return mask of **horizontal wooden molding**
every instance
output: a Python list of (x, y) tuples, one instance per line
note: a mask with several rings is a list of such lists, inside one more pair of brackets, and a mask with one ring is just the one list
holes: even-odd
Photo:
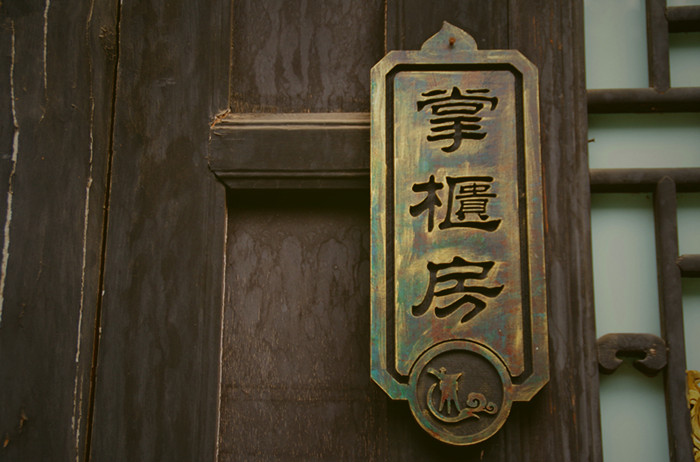
[(658, 182), (667, 177), (673, 180), (678, 192), (700, 192), (700, 168), (646, 168), (642, 169), (590, 169), (591, 192), (597, 193), (653, 192)]
[(643, 113), (666, 112), (700, 112), (700, 87), (680, 87), (672, 88), (662, 92), (652, 88), (630, 89), (596, 89), (587, 91), (588, 113)]
[(700, 5), (688, 5), (690, 6), (666, 7), (666, 15), (668, 22), (670, 32), (700, 32)]
[(370, 117), (368, 113), (321, 113), (257, 114), (230, 114), (215, 122), (210, 131), (209, 156), (209, 166), (219, 180), (231, 189), (369, 189), (369, 143)]
[(685, 254), (687, 255), (682, 255), (678, 258), (677, 263), (681, 271), (681, 275), (684, 277), (700, 277), (700, 254)]

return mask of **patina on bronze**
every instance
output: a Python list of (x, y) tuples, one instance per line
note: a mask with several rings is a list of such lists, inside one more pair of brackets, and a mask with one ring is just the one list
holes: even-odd
[(549, 380), (544, 247), (544, 207), (540, 156), (537, 69), (517, 51), (479, 51), (472, 36), (446, 22), (440, 32), (425, 42), (420, 51), (392, 51), (372, 69), (371, 183), (372, 236), (371, 285), (372, 327), (371, 364), (373, 380), (393, 399), (407, 399), (418, 423), (433, 436), (449, 444), (468, 445), (485, 440), (499, 430), (507, 418), (513, 401), (529, 401)]

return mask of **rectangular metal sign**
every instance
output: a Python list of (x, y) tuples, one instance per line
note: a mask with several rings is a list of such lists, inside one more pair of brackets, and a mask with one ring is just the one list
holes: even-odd
[(465, 445), (483, 441), (503, 426), (513, 401), (528, 401), (549, 379), (545, 276), (542, 178), (539, 146), (538, 69), (516, 50), (479, 51), (472, 36), (446, 22), (441, 31), (426, 42), (420, 51), (392, 51), (372, 69), (371, 186), (372, 235), (371, 276), (372, 335), (371, 356), (372, 378), (394, 399), (407, 399), (418, 424), (435, 437), (450, 444)]

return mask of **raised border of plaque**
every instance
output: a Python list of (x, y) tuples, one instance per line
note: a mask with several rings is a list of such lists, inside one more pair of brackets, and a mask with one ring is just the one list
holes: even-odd
[(459, 446), (480, 443), (497, 432), (507, 420), (513, 401), (529, 401), (549, 380), (544, 234), (544, 201), (540, 152), (538, 76), (536, 67), (516, 50), (478, 50), (472, 36), (446, 22), (440, 31), (424, 43), (420, 51), (391, 51), (371, 71), (371, 376), (392, 399), (406, 399), (419, 425), (438, 440)]

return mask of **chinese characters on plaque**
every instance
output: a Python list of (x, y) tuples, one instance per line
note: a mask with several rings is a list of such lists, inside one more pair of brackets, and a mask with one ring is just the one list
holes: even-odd
[(436, 116), (429, 121), (432, 126), (430, 130), (434, 134), (426, 136), (428, 141), (450, 140), (451, 145), (440, 148), (445, 152), (452, 152), (457, 150), (461, 145), (462, 140), (480, 140), (486, 137), (487, 133), (481, 130), (482, 126), (478, 125), (482, 118), (477, 114), (484, 108), (486, 103), (490, 104), (489, 110), (495, 110), (499, 98), (486, 96), (490, 91), (486, 89), (468, 89), (463, 92), (458, 87), (453, 87), (451, 92), (441, 89), (431, 90), (421, 94), (426, 98), (416, 103), (419, 111), (426, 107), (431, 108), (431, 114)]
[[(494, 193), (490, 192), (493, 181), (492, 177), (485, 176), (481, 177), (445, 177), (449, 188), (447, 192), (448, 201), (443, 221), (438, 225), (439, 229), (445, 229), (453, 227), (462, 227), (493, 231), (497, 229), (502, 220), (490, 218), (487, 212), (487, 207), (490, 199), (498, 196)], [(415, 217), (427, 212), (428, 231), (432, 231), (434, 226), (436, 208), (443, 206), (437, 191), (444, 187), (442, 182), (436, 184), (434, 175), (431, 175), (427, 183), (414, 183), (411, 189), (415, 192), (423, 192), (427, 194), (421, 202), (410, 207), (410, 214)]]
[(517, 51), (480, 51), (467, 33), (446, 23), (441, 31), (425, 43), (420, 51), (392, 51), (372, 69), (372, 147), (371, 168), (372, 200), (372, 349), (372, 378), (392, 399), (406, 399), (418, 423), (431, 435), (450, 444), (465, 445), (482, 442), (500, 429), (509, 414), (513, 401), (528, 401), (548, 380), (546, 297), (544, 273), (543, 204), (539, 147), (537, 69)]

